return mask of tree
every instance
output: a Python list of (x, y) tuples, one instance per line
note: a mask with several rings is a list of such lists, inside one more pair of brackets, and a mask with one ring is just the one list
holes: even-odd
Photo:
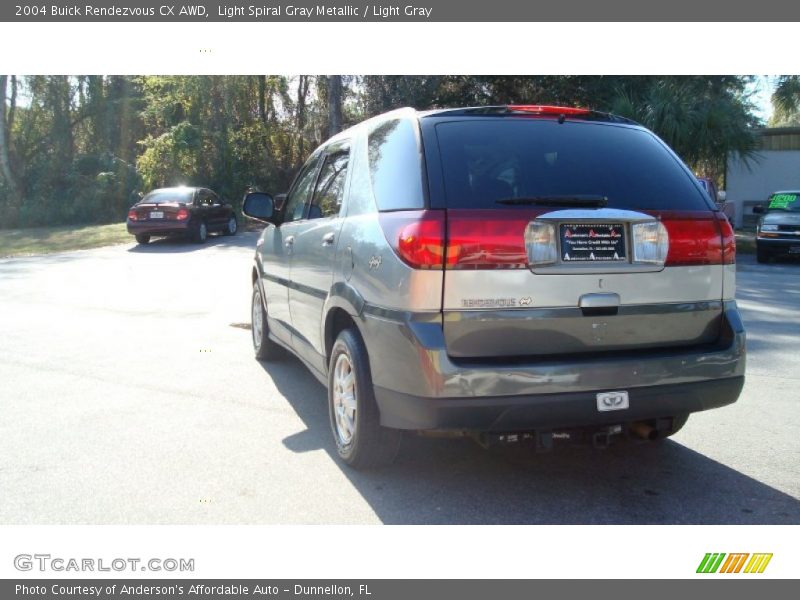
[(8, 75), (0, 75), (0, 99), (2, 99), (2, 113), (0, 113), (0, 172), (3, 176), (15, 206), (18, 192), (18, 186), (16, 182), (16, 178), (12, 171), (9, 148), (11, 141), (11, 130), (13, 123), (15, 111), (16, 97), (16, 78), (12, 75), (12, 92), (10, 106), (7, 114), (6, 106), (8, 79)]
[[(747, 156), (754, 146), (752, 127), (759, 125), (746, 92), (748, 78), (723, 76), (670, 77), (656, 76), (508, 76), (476, 75), (372, 76), (323, 75), (275, 76), (38, 76), (0, 78), (0, 96), (3, 100), (0, 122), (0, 226), (109, 222), (123, 218), (135, 193), (166, 184), (208, 185), (235, 202), (249, 186), (273, 192), (285, 191), (307, 155), (318, 143), (353, 123), (382, 112), (406, 106), (419, 109), (512, 103), (578, 106), (619, 113), (645, 124), (668, 142), (696, 171), (718, 176), (729, 152)], [(792, 78), (786, 77), (782, 89), (789, 90)]]
[(678, 155), (696, 171), (718, 180), (724, 171), (728, 156), (733, 154), (747, 161), (751, 159), (757, 150), (757, 142), (754, 129), (761, 124), (754, 114), (754, 106), (745, 92), (746, 80), (740, 77), (718, 76), (699, 77), (661, 77), (632, 82), (618, 81), (619, 86), (606, 109), (618, 115), (628, 117), (651, 129), (676, 151)]
[(774, 109), (774, 113), (770, 124), (774, 126), (796, 125), (800, 125), (800, 76), (794, 75), (783, 75), (778, 78), (775, 89), (771, 98)]
[(338, 133), (342, 130), (342, 75), (332, 75), (327, 77), (328, 115), (328, 135), (332, 136)]
[(306, 105), (310, 82), (310, 76), (304, 75), (299, 75), (298, 81), (295, 110), (296, 128), (295, 134), (298, 141), (298, 152), (297, 165), (302, 164), (305, 159), (304, 133), (306, 122)]

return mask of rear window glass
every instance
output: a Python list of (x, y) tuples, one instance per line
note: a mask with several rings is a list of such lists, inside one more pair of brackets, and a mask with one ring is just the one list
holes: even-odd
[(496, 119), (446, 122), (436, 126), (442, 164), (447, 206), (451, 208), (490, 208), (504, 206), (497, 200), (550, 196), (597, 195), (608, 197), (608, 207), (633, 210), (709, 210), (708, 202), (689, 176), (665, 147), (647, 131), (625, 127), (568, 121), (562, 124), (547, 120)]
[(368, 138), (368, 154), (370, 175), (374, 195), (379, 211), (424, 208), (424, 198), (422, 184), (421, 154), (419, 150), (415, 128), (416, 124), (409, 119), (395, 119), (382, 122), (370, 132)]
[(141, 202), (146, 203), (186, 203), (191, 201), (193, 196), (194, 190), (192, 189), (166, 189), (162, 190), (156, 190), (145, 195)]

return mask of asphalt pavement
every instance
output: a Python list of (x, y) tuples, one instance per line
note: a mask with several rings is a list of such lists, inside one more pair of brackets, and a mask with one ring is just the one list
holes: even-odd
[(411, 523), (426, 524), (631, 523), (799, 524), (800, 515), (800, 263), (757, 265), (749, 255), (739, 257), (738, 299), (748, 333), (747, 383), (739, 403), (693, 416), (673, 439), (657, 444), (620, 444), (605, 450), (572, 446), (541, 455), (524, 448), (482, 449), (471, 441), (407, 437), (395, 466), (376, 472), (356, 473), (337, 461), (328, 424), (324, 390), (295, 358), (267, 365), (253, 359), (249, 330), (250, 268), (256, 233), (244, 233), (233, 238), (216, 236), (201, 246), (166, 240), (142, 247), (131, 244), (62, 254), (0, 260), (0, 524), (100, 524)]

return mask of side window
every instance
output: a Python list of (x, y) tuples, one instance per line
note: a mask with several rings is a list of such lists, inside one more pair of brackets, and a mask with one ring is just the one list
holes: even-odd
[(422, 168), (421, 155), (415, 129), (418, 124), (408, 118), (388, 120), (381, 123), (368, 133), (368, 148), (369, 168), (374, 196), (379, 210), (419, 209), (424, 207), (424, 195), (422, 185)]
[(314, 157), (306, 163), (290, 193), (286, 200), (283, 222), (285, 223), (295, 221), (306, 218), (306, 211), (311, 199), (312, 190), (316, 179), (318, 158)]
[(308, 218), (323, 218), (334, 217), (339, 215), (343, 199), (345, 182), (349, 157), (349, 153), (346, 149), (326, 156), (321, 169)]
[(198, 195), (199, 205), (205, 207), (211, 206), (213, 204), (213, 200), (212, 193), (207, 190), (203, 189), (198, 191)]
[(220, 198), (219, 197), (216, 193), (212, 191), (208, 191), (207, 194), (208, 192), (209, 203), (212, 205), (218, 205), (222, 203)]

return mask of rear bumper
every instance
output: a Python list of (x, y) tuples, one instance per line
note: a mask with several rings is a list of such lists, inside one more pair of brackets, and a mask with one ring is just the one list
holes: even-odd
[(161, 235), (186, 234), (189, 230), (189, 221), (177, 221), (173, 220), (157, 221), (132, 221), (128, 220), (126, 224), (128, 233), (135, 235), (138, 234)]
[(789, 253), (791, 248), (800, 248), (800, 237), (794, 239), (778, 238), (759, 238), (756, 239), (757, 247), (771, 251)]
[[(710, 409), (735, 402), (743, 387), (745, 366), (745, 332), (734, 300), (723, 305), (721, 333), (717, 343), (689, 348), (538, 359), (527, 361), (491, 362), (477, 363), (452, 359), (446, 354), (440, 317), (386, 313), (370, 316), (368, 308), (360, 324), (372, 365), (372, 376), (383, 426), (404, 429), (449, 429), (501, 431), (611, 424), (664, 417)], [(629, 391), (630, 408), (622, 411), (598, 412), (596, 393), (617, 390)]]
[(424, 398), (376, 388), (376, 396), (381, 414), (381, 421), (384, 426), (405, 429), (461, 430), (495, 432), (524, 431), (608, 425), (670, 417), (720, 407), (735, 402), (744, 386), (744, 376), (725, 379), (682, 384), (635, 388), (628, 389), (630, 406), (626, 410), (603, 412), (597, 411), (596, 392), (588, 392), (476, 398)]

